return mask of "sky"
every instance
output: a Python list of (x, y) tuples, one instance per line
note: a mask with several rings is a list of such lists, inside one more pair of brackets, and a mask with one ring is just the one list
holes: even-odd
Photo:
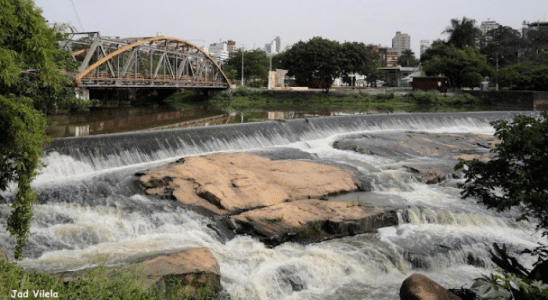
[(35, 5), (43, 10), (43, 16), (50, 22), (69, 23), (81, 31), (99, 31), (103, 36), (142, 37), (154, 36), (160, 31), (164, 36), (180, 38), (201, 46), (221, 41), (234, 40), (238, 47), (244, 46), (248, 49), (262, 48), (277, 36), (281, 37), (284, 45), (293, 44), (301, 40), (306, 41), (317, 36), (341, 42), (352, 41), (391, 47), (392, 39), (397, 31), (409, 34), (411, 38), (411, 48), (418, 57), (421, 40), (447, 39), (447, 35), (442, 33), (454, 18), (460, 19), (464, 17), (476, 20), (478, 26), (488, 19), (496, 21), (500, 24), (521, 30), (523, 21), (548, 21), (548, 0), (352, 0), (272, 0), (268, 1), (236, 0), (224, 1), (216, 0), (35, 0)]

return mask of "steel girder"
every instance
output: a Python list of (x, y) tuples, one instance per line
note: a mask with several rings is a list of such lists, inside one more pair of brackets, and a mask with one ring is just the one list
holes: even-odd
[(203, 88), (226, 89), (230, 87), (229, 81), (215, 60), (195, 45), (185, 40), (169, 37), (132, 38), (102, 37), (97, 33), (86, 33), (86, 37), (76, 40), (71, 40), (69, 45), (72, 49), (82, 48), (72, 52), (75, 59), (82, 62), (75, 77), (78, 85), (82, 87), (94, 88), (103, 87), (127, 87), (136, 88), (140, 87), (169, 88)]

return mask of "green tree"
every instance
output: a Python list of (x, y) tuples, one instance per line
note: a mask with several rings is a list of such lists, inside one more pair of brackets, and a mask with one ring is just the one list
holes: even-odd
[(542, 53), (535, 60), (511, 65), (499, 71), (499, 83), (503, 86), (518, 90), (529, 90), (548, 91), (548, 53)]
[[(465, 183), (461, 185), (463, 189), (461, 193), (462, 198), (474, 197), (487, 206), (501, 211), (514, 207), (520, 210), (519, 220), (527, 219), (538, 222), (537, 229), (541, 231), (544, 237), (548, 236), (548, 174), (545, 170), (548, 166), (548, 113), (544, 112), (539, 119), (528, 116), (516, 116), (513, 121), (497, 121), (490, 123), (496, 130), (495, 135), (501, 142), (492, 151), (494, 158), (486, 163), (476, 159), (467, 161), (462, 160), (455, 166), (455, 170), (460, 170), (464, 172)], [(548, 286), (537, 283), (533, 284), (532, 279), (538, 280), (534, 270), (530, 272), (525, 269), (513, 258), (507, 255), (505, 248), (494, 247), (501, 257), (493, 256), (493, 261), (506, 270), (515, 274), (507, 274), (503, 276), (493, 275), (477, 279), (474, 285), (484, 292), (495, 289), (510, 291), (515, 296), (496, 299), (545, 299), (548, 294)], [(544, 264), (548, 254), (546, 246), (540, 246), (533, 250), (524, 251), (538, 256), (537, 266)]]
[(448, 38), (447, 44), (460, 48), (471, 47), (476, 48), (477, 44), (476, 43), (480, 36), (481, 32), (479, 28), (475, 26), (476, 22), (475, 20), (464, 17), (463, 16), (462, 20), (455, 19), (451, 19), (450, 24), (451, 25), (442, 32), (449, 35), (449, 40)]
[(58, 42), (65, 38), (63, 26), (48, 26), (39, 9), (35, 7), (32, 0), (0, 0), (0, 94), (13, 94), (32, 98), (35, 107), (45, 113), (54, 111), (57, 107), (74, 98), (74, 92), (70, 86), (72, 82), (69, 77), (63, 74), (60, 70), (72, 71), (76, 70), (76, 65), (68, 51), (60, 49)]
[[(59, 99), (60, 93), (70, 81), (59, 69), (71, 70), (74, 66), (69, 53), (59, 49), (57, 41), (64, 36), (55, 28), (48, 27), (40, 12), (31, 0), (0, 0), (0, 96), (0, 160), (0, 189), (5, 190), (11, 182), (16, 182), (18, 189), (12, 204), (13, 209), (8, 219), (7, 229), (17, 240), (15, 252), (16, 259), (20, 257), (29, 233), (30, 221), (32, 217), (32, 206), (35, 196), (30, 187), (30, 183), (36, 174), (36, 168), (40, 165), (39, 160), (45, 140), (45, 120), (38, 111), (34, 110), (33, 106), (42, 107), (40, 102), (47, 102), (46, 106), (55, 105)], [(30, 100), (27, 95), (35, 99)]]
[(224, 67), (224, 68), (230, 72), (236, 71), (236, 80), (240, 79), (242, 75), (242, 56), (244, 61), (244, 77), (247, 82), (254, 82), (258, 86), (264, 86), (268, 76), (269, 66), (269, 58), (264, 51), (255, 50), (248, 52), (240, 52), (234, 57), (228, 60)]
[(484, 76), (492, 75), (492, 69), (486, 63), (483, 57), (475, 50), (471, 46), (461, 49), (442, 43), (436, 43), (424, 53), (421, 58), (423, 69), (427, 75), (432, 76), (443, 74), (449, 78), (451, 86), (459, 88), (465, 86), (471, 87), (478, 86), (484, 80)]
[(340, 46), (341, 68), (342, 68), (341, 73), (345, 75), (357, 74), (364, 75), (373, 80), (376, 80), (378, 75), (378, 68), (380, 65), (378, 53), (373, 48), (373, 46), (355, 42), (345, 42)]
[(495, 208), (500, 211), (519, 205), (522, 209), (521, 219), (527, 219), (532, 217), (539, 221), (537, 228), (543, 231), (543, 236), (548, 236), (548, 192), (546, 188), (548, 184), (548, 131), (548, 113), (543, 113), (542, 118), (538, 119), (528, 116), (516, 116), (512, 122), (504, 121), (497, 121), (490, 123), (496, 130), (495, 135), (501, 142), (492, 151), (496, 156), (488, 162), (483, 162), (476, 159), (469, 161), (462, 161), (454, 168), (463, 170), (466, 181), (462, 186), (463, 190), (462, 194), (464, 198), (475, 197), (490, 208)]
[(28, 98), (11, 95), (7, 97), (0, 95), (0, 135), (4, 138), (0, 139), (0, 189), (5, 190), (10, 182), (17, 182), (18, 191), (12, 204), (13, 209), (7, 221), (7, 228), (11, 235), (16, 237), (17, 241), (15, 253), (16, 258), (21, 257), (29, 232), (30, 223), (32, 216), (32, 205), (36, 199), (30, 184), (36, 174), (36, 170), (40, 163), (39, 159), (42, 155), (42, 147), (46, 141), (45, 131), (46, 121), (32, 106), (32, 101)]
[(340, 77), (343, 73), (343, 63), (341, 55), (341, 47), (338, 41), (332, 41), (319, 37), (315, 37), (306, 42), (300, 41), (285, 53), (284, 58), (284, 68), (288, 70), (288, 76), (295, 76), (297, 84), (306, 86), (317, 87), (322, 87), (328, 93), (335, 78)]
[(408, 50), (404, 50), (398, 59), (398, 64), (402, 66), (403, 67), (415, 67), (419, 65), (420, 61), (416, 59), (414, 52), (412, 50), (406, 49)]
[(522, 50), (523, 60), (519, 61), (531, 61), (537, 59), (538, 55), (542, 53), (541, 49), (548, 45), (548, 27), (544, 26), (536, 27), (532, 25), (526, 32), (523, 38), (523, 45)]
[(480, 39), (480, 52), (485, 56), (487, 63), (496, 68), (497, 59), (498, 61), (499, 69), (518, 62), (518, 56), (523, 44), (523, 41), (519, 32), (518, 31), (507, 26), (501, 26), (497, 28), (489, 31)]

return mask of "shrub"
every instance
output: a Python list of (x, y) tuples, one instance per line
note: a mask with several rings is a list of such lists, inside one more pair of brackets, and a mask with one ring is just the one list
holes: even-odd
[(423, 92), (425, 91), (415, 91), (407, 95), (410, 99), (418, 105), (421, 106), (430, 106), (440, 101), (440, 96), (439, 92), (435, 91)]

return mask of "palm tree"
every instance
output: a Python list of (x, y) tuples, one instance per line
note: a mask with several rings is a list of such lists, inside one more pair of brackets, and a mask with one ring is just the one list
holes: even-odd
[(451, 25), (442, 32), (449, 35), (448, 45), (452, 45), (458, 48), (464, 48), (469, 46), (477, 49), (477, 40), (480, 36), (481, 32), (479, 28), (475, 26), (476, 22), (475, 20), (463, 17), (461, 21), (457, 19), (451, 19)]

